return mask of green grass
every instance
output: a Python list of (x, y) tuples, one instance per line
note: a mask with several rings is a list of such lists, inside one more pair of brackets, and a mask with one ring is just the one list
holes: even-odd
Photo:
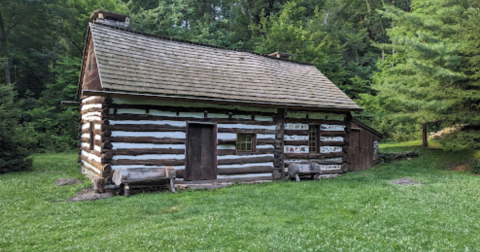
[[(59, 178), (66, 177), (83, 178), (76, 163), (76, 154), (52, 154), (34, 155), (34, 167), (32, 171), (0, 175), (0, 251), (156, 251), (399, 251), (474, 251), (480, 249), (480, 177), (467, 172), (455, 172), (447, 169), (449, 165), (458, 164), (480, 157), (480, 152), (449, 153), (436, 149), (422, 149), (419, 142), (404, 143), (388, 143), (381, 145), (382, 151), (390, 152), (412, 150), (420, 151), (423, 155), (419, 158), (382, 165), (368, 171), (350, 173), (335, 179), (317, 181), (271, 183), (255, 185), (238, 185), (216, 190), (185, 191), (175, 194), (164, 192), (135, 195), (129, 198), (119, 197), (96, 201), (72, 203), (65, 201), (83, 187), (92, 186), (89, 182), (82, 185), (55, 187), (54, 182)], [(418, 186), (398, 186), (387, 181), (409, 176), (423, 184)]]

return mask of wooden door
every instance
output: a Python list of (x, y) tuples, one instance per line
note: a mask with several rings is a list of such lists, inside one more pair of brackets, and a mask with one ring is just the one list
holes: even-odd
[(373, 142), (374, 139), (370, 133), (362, 129), (353, 129), (350, 133), (350, 137), (349, 142), (350, 144), (348, 153), (349, 171), (363, 170), (371, 167), (374, 163), (373, 157), (374, 153)]
[(189, 123), (187, 127), (186, 156), (186, 163), (185, 180), (212, 180), (216, 179), (216, 129), (215, 125)]

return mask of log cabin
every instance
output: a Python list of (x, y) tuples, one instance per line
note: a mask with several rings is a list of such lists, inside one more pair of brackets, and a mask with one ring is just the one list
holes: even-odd
[(356, 169), (351, 161), (356, 159), (350, 155), (352, 143), (349, 139), (352, 131), (352, 112), (363, 110), (327, 78), (313, 65), (290, 60), (290, 55), (278, 52), (267, 55), (218, 47), (135, 32), (131, 30), (128, 17), (120, 14), (97, 10), (90, 18), (77, 97), (80, 103), (79, 148), (79, 161), (82, 166), (82, 173), (89, 177), (100, 190), (110, 182), (115, 171), (152, 170), (167, 166), (175, 170), (176, 183), (187, 183), (191, 181), (246, 181), (283, 179), (289, 164), (314, 164), (324, 173), (341, 173)]

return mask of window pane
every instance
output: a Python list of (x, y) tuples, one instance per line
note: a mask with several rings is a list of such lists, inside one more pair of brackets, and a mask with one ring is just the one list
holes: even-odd
[(242, 151), (253, 151), (254, 143), (254, 134), (237, 134), (237, 142), (236, 146), (237, 150)]
[(237, 141), (242, 142), (244, 142), (246, 139), (246, 135), (242, 134), (238, 134), (237, 137)]

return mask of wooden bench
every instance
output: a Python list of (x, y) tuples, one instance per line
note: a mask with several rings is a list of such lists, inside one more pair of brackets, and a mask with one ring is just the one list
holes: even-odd
[(165, 166), (167, 167), (151, 168), (126, 168), (116, 169), (112, 177), (112, 181), (115, 185), (119, 186), (123, 186), (125, 196), (129, 196), (130, 190), (132, 186), (137, 187), (141, 187), (146, 185), (157, 184), (166, 184), (168, 189), (172, 192), (176, 192), (175, 191), (174, 181), (176, 177), (176, 172), (174, 166)]
[(322, 173), (322, 171), (319, 165), (315, 163), (306, 164), (302, 164), (290, 163), (288, 167), (288, 173), (286, 177), (287, 180), (291, 178), (295, 178), (298, 183), (300, 180), (300, 176), (306, 176), (310, 175), (312, 179), (315, 179), (320, 180), (320, 176)]

